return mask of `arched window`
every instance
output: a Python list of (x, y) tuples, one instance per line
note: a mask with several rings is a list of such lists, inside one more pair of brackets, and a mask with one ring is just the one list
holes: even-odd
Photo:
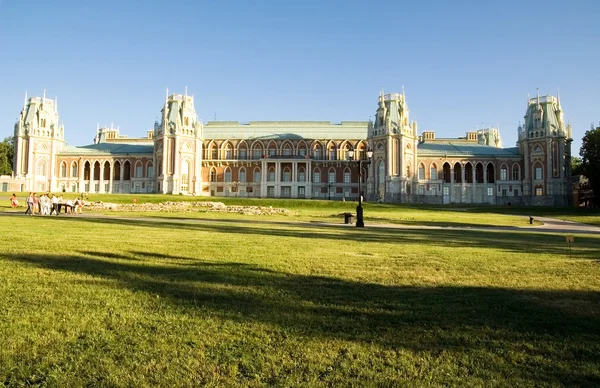
[(438, 178), (437, 170), (437, 166), (433, 163), (430, 168), (430, 180), (437, 180)]
[[(131, 179), (131, 165), (129, 161), (125, 161), (124, 166), (124, 173), (123, 180), (125, 180), (126, 181)], [(94, 172), (94, 177), (96, 177), (96, 175)]]
[(349, 168), (345, 168), (344, 173), (344, 183), (351, 183), (351, 172)]
[(152, 162), (148, 162), (146, 169), (146, 177), (151, 178), (154, 176), (153, 171), (153, 164)]
[(384, 185), (385, 181), (385, 165), (382, 159), (378, 163), (378, 185), (380, 186)]
[(336, 183), (336, 175), (335, 170), (331, 169), (328, 174), (328, 183)]
[(486, 170), (486, 174), (487, 182), (490, 183), (495, 183), (495, 171), (494, 164), (492, 163), (488, 163)]
[[(283, 176), (282, 177), (282, 181), (285, 182), (291, 182), (291, 170), (289, 167), (285, 167), (282, 172)], [(285, 147), (284, 150), (285, 152)]]
[(245, 142), (242, 142), (242, 143), (238, 145), (238, 159), (244, 160), (248, 158), (247, 150), (247, 146)]
[(226, 182), (230, 182), (232, 181), (231, 170), (228, 166), (224, 171), (224, 181)]
[(473, 167), (471, 163), (469, 162), (468, 161), (465, 165), (465, 182), (468, 183), (473, 183)]
[(501, 181), (508, 180), (508, 169), (506, 165), (504, 163), (501, 167), (500, 172), (500, 179)]
[(233, 156), (232, 147), (230, 143), (227, 143), (224, 148), (224, 155), (223, 155), (225, 160), (229, 160), (233, 159)]
[(77, 162), (73, 162), (71, 166), (71, 177), (78, 177), (78, 166)]
[(108, 184), (110, 177), (111, 172), (110, 169), (110, 162), (106, 160), (103, 166), (103, 179), (105, 182), (105, 184)]
[(66, 162), (63, 161), (61, 164), (60, 169), (60, 176), (64, 178), (68, 177), (67, 176), (67, 167)]
[(284, 156), (291, 156), (292, 154), (292, 148), (290, 144), (289, 143), (285, 143), (287, 144), (284, 144), (283, 149), (282, 151)]
[(277, 147), (275, 143), (273, 142), (272, 141), (269, 145), (268, 151), (268, 155), (270, 156), (274, 156), (277, 155)]
[[(349, 152), (351, 149), (351, 148), (350, 144), (346, 143), (344, 147), (343, 152), (342, 159), (345, 160), (349, 160)], [(357, 155), (354, 157), (358, 159), (359, 155)]]
[[(113, 180), (115, 181), (119, 181), (121, 176), (121, 163), (118, 161), (117, 160), (114, 164), (113, 171)], [(84, 172), (84, 178), (85, 180), (89, 180), (89, 173), (88, 171), (88, 175), (85, 175), (85, 169)]]
[(298, 171), (298, 182), (305, 182), (306, 180), (306, 176), (304, 167), (300, 167)]
[(483, 166), (481, 162), (479, 162), (476, 164), (475, 175), (476, 183), (484, 183)]
[(520, 180), (520, 169), (519, 165), (515, 163), (512, 168), (512, 179), (515, 180)]
[(210, 171), (210, 182), (217, 182), (217, 177), (216, 170), (213, 166)]
[(305, 142), (298, 145), (298, 155), (302, 157), (305, 157), (307, 153), (306, 146)]
[(261, 179), (261, 172), (260, 168), (256, 167), (254, 171), (254, 182), (256, 183), (260, 183)]
[(139, 161), (137, 161), (135, 167), (135, 175), (133, 175), (137, 178), (142, 178), (143, 176), (143, 166), (141, 162)]
[(457, 162), (454, 166), (454, 182), (457, 183), (462, 183), (462, 168), (461, 164)]
[(418, 179), (420, 180), (424, 180), (425, 178), (425, 167), (423, 163), (420, 163), (418, 169)]
[(268, 169), (267, 180), (267, 181), (272, 182), (273, 182), (276, 180), (276, 176), (275, 167), (271, 167)]
[[(189, 161), (187, 160), (183, 160), (181, 166), (181, 190), (184, 191), (188, 191), (189, 179)], [(138, 167), (136, 164), (136, 171)], [(140, 171), (141, 169), (141, 163), (140, 165)]]
[(239, 182), (241, 183), (245, 183), (247, 178), (246, 177), (246, 172), (245, 168), (242, 167), (239, 171)]
[(212, 143), (210, 147), (210, 159), (215, 160), (219, 159), (218, 158), (218, 149), (215, 143)]
[(315, 145), (313, 149), (313, 158), (316, 160), (321, 160), (322, 158), (322, 149), (320, 144), (315, 144)]
[(443, 168), (443, 182), (446, 183), (451, 183), (451, 168), (449, 163), (444, 163)]
[(337, 159), (336, 155), (337, 151), (335, 144), (331, 143), (329, 146), (328, 151), (328, 159), (331, 160), (337, 160)]
[(313, 172), (313, 182), (316, 183), (321, 183), (321, 181), (320, 170), (317, 168), (315, 168)]
[(541, 164), (537, 163), (534, 166), (534, 179), (537, 180), (542, 180), (543, 178), (543, 167)]

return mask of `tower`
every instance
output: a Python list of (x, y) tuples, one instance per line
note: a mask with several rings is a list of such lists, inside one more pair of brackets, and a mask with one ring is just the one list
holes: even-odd
[(517, 144), (520, 152), (523, 156), (523, 193), (525, 205), (565, 206), (570, 204), (571, 193), (570, 184), (571, 166), (571, 129), (570, 125), (565, 126), (560, 98), (548, 95), (540, 97), (539, 93), (535, 98), (528, 98), (524, 124), (518, 128), (518, 140)]
[(417, 125), (415, 121), (409, 124), (409, 110), (407, 106), (404, 91), (385, 95), (381, 89), (374, 123), (369, 123), (368, 134), (369, 146), (374, 150), (373, 159), (370, 168), (367, 196), (372, 200), (382, 200), (388, 202), (405, 202), (410, 201), (410, 196), (413, 190), (417, 163)]
[(177, 194), (195, 194), (200, 193), (201, 187), (202, 134), (202, 123), (198, 120), (194, 105), (194, 96), (187, 96), (187, 87), (185, 94), (167, 94), (163, 108), (161, 122), (155, 122), (154, 145), (154, 157), (157, 168), (157, 192)]
[(56, 190), (56, 155), (61, 151), (65, 144), (64, 137), (64, 127), (59, 122), (59, 117), (57, 107), (57, 100), (47, 99), (45, 89), (42, 97), (32, 97), (28, 99), (26, 94), (23, 108), (14, 127), (15, 150), (14, 157), (14, 178), (25, 180), (25, 189), (32, 191), (47, 191)]

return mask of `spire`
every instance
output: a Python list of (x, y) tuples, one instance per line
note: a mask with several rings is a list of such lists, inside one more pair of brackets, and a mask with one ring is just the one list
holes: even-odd
[(166, 90), (166, 97), (165, 101), (168, 102), (169, 92), (168, 87)]
[(185, 97), (187, 100), (187, 86), (185, 86)]
[(402, 95), (404, 101), (405, 96), (404, 85), (402, 85)]
[(537, 94), (537, 103), (539, 106), (540, 102), (539, 89), (540, 88), (536, 88)]
[(28, 101), (28, 94), (26, 89), (25, 94), (24, 105), (26, 108)]
[(46, 98), (46, 89), (44, 89), (43, 92), (43, 97), (42, 104)]
[(557, 88), (557, 104), (558, 110), (561, 110), (560, 98), (559, 91)]
[(58, 113), (58, 98), (56, 95), (55, 100), (55, 112)]

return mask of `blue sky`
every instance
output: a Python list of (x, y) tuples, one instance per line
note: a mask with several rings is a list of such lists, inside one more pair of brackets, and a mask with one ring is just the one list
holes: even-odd
[(245, 122), (253, 120), (369, 120), (375, 113), (379, 91), (400, 92), (404, 84), (412, 119), (418, 120), (419, 130), (434, 129), (438, 137), (459, 137), (481, 125), (499, 125), (505, 147), (516, 143), (516, 129), (525, 112), (527, 93), (555, 94), (559, 88), (565, 117), (574, 128), (574, 154), (578, 154), (581, 138), (592, 122), (600, 122), (600, 34), (597, 17), (600, 13), (599, 1), (414, 1), (212, 1), (88, 1), (0, 0), (0, 138), (12, 135), (14, 123), (22, 107), (25, 90), (31, 95), (58, 96), (60, 113), (69, 145), (90, 144), (98, 124), (119, 126), (122, 134), (143, 137), (161, 111), (166, 87), (172, 92), (183, 93), (185, 85), (195, 97), (196, 109), (203, 122), (216, 119)]

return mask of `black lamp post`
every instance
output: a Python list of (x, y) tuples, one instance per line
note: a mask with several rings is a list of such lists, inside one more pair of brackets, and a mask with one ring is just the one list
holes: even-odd
[(362, 165), (370, 165), (373, 152), (370, 148), (366, 151), (367, 159), (362, 160), (360, 154), (356, 153), (357, 160), (353, 160), (355, 155), (355, 151), (353, 150), (348, 151), (349, 156), (350, 160), (358, 163), (358, 169), (359, 173), (358, 180), (358, 185), (359, 203), (356, 209), (356, 215), (357, 219), (356, 223), (356, 227), (364, 227), (363, 211), (362, 204), (361, 182), (362, 178)]
[(329, 181), (327, 185), (328, 191), (328, 200), (331, 200), (331, 191), (332, 183), (330, 182)]

